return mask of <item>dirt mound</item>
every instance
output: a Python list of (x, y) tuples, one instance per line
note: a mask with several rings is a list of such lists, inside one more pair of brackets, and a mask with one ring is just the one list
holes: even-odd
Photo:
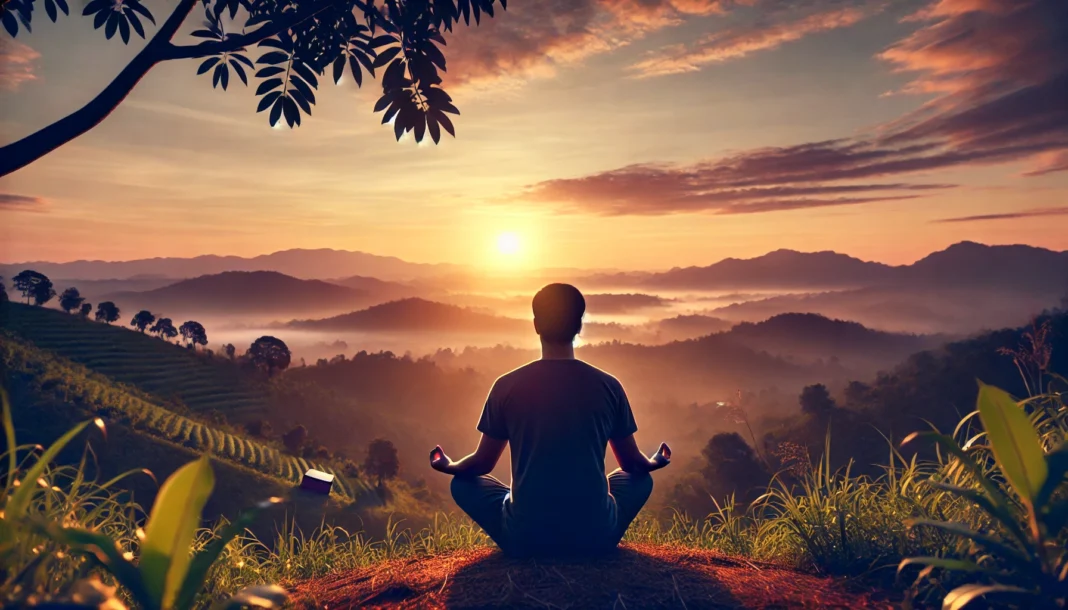
[(582, 560), (518, 560), (506, 558), (494, 549), (484, 548), (419, 559), (397, 560), (350, 572), (337, 574), (290, 586), (298, 606), (321, 608), (423, 608), (446, 609), (520, 608), (596, 608), (625, 610), (667, 608), (690, 610), (732, 608), (888, 608), (893, 606), (882, 596), (853, 590), (837, 580), (800, 573), (770, 564), (749, 561), (700, 550), (639, 544), (627, 545), (607, 557)]

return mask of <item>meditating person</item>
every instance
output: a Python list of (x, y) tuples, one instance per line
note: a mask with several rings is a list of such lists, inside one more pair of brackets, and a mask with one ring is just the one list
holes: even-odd
[[(665, 443), (651, 459), (640, 452), (634, 437), (637, 428), (630, 404), (620, 382), (607, 373), (575, 358), (573, 343), (580, 330), (586, 302), (578, 289), (568, 284), (551, 284), (541, 289), (533, 299), (534, 326), (542, 345), (542, 357), (495, 380), (476, 428), (483, 434), (474, 453), (453, 462), (438, 445), (430, 454), (431, 467), (454, 477), (450, 488), (457, 505), (482, 527), (506, 554), (516, 556), (590, 554), (614, 548), (651, 494), (653, 483), (650, 473), (669, 464), (670, 451)], [(511, 450), (511, 487), (489, 475), (508, 444)], [(606, 446), (610, 445), (620, 468), (605, 476)]]

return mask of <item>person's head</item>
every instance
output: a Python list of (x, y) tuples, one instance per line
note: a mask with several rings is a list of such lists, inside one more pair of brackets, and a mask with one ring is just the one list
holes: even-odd
[(534, 296), (532, 304), (535, 329), (543, 342), (555, 344), (571, 344), (581, 329), (582, 320), (585, 310), (585, 299), (577, 288), (569, 284), (555, 283), (544, 287)]

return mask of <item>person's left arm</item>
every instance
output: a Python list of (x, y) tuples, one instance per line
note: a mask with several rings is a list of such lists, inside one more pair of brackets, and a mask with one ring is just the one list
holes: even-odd
[(455, 461), (451, 460), (444, 452), (440, 446), (436, 446), (430, 455), (430, 463), (434, 469), (444, 473), (459, 476), (479, 476), (489, 474), (497, 464), (507, 444), (507, 440), (500, 440), (483, 433), (475, 452)]

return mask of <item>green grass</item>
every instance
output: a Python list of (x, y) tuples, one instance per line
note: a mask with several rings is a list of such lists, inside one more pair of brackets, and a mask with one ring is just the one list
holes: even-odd
[[(286, 454), (271, 446), (221, 430), (153, 403), (149, 395), (136, 392), (84, 367), (44, 351), (35, 346), (0, 335), (0, 358), (9, 374), (19, 375), (38, 392), (43, 393), (62, 403), (72, 405), (72, 411), (79, 409), (105, 416), (110, 420), (165, 441), (186, 447), (254, 470), (292, 485), (298, 483), (306, 470), (312, 467), (336, 475), (333, 493), (345, 501), (356, 501), (374, 492), (373, 486), (362, 479), (345, 477), (330, 462), (310, 461)], [(72, 412), (70, 420), (75, 421), (82, 416)]]
[(266, 386), (220, 356), (209, 359), (203, 354), (196, 354), (187, 349), (119, 324), (109, 325), (84, 320), (57, 310), (29, 306), (17, 303), (0, 305), (6, 309), (5, 329), (16, 336), (120, 382), (131, 385), (165, 402), (177, 401), (193, 412), (221, 412), (231, 421), (246, 421), (262, 416), (267, 410), (268, 399)]

